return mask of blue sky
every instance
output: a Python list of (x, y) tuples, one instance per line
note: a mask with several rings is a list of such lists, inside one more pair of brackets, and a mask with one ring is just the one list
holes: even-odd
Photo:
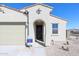
[[(52, 14), (57, 16), (63, 19), (66, 19), (68, 21), (67, 28), (68, 29), (76, 28), (79, 29), (79, 4), (77, 3), (45, 3), (48, 5), (55, 8), (52, 10)], [(24, 8), (24, 7), (32, 5), (31, 3), (2, 3), (8, 6), (13, 8), (20, 9)]]

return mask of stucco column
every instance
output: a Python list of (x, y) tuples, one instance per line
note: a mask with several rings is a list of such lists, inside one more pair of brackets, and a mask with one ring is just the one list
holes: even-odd
[(47, 24), (46, 25), (46, 46), (50, 46), (51, 40), (51, 24), (49, 23)]

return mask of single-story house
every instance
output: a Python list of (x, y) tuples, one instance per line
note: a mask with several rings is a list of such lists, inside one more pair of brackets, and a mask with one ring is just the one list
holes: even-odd
[(43, 4), (34, 4), (34, 5), (26, 7), (20, 10), (18, 10), (2, 5), (0, 5), (0, 45), (24, 45), (29, 42), (26, 42), (29, 40), (27, 40), (28, 38), (32, 39), (32, 46), (35, 46), (36, 43), (38, 43), (45, 46), (51, 46), (52, 41), (54, 44), (56, 43), (60, 44), (58, 43), (62, 43), (66, 42), (66, 26), (67, 22), (66, 20), (62, 20), (62, 19), (56, 16), (52, 15), (51, 14), (51, 10), (52, 12), (53, 8), (47, 5)]

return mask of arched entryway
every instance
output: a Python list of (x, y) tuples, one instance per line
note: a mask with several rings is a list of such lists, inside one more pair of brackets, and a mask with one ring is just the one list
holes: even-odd
[(36, 42), (44, 46), (45, 46), (45, 25), (44, 21), (40, 20), (38, 20), (34, 22), (34, 26), (35, 38), (35, 42)]

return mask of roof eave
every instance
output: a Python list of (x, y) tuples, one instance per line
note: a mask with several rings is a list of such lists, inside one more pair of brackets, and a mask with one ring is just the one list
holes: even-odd
[(25, 7), (19, 10), (27, 9), (37, 5), (41, 5), (45, 7), (48, 7), (50, 9), (54, 8), (43, 3), (35, 3), (35, 4)]

